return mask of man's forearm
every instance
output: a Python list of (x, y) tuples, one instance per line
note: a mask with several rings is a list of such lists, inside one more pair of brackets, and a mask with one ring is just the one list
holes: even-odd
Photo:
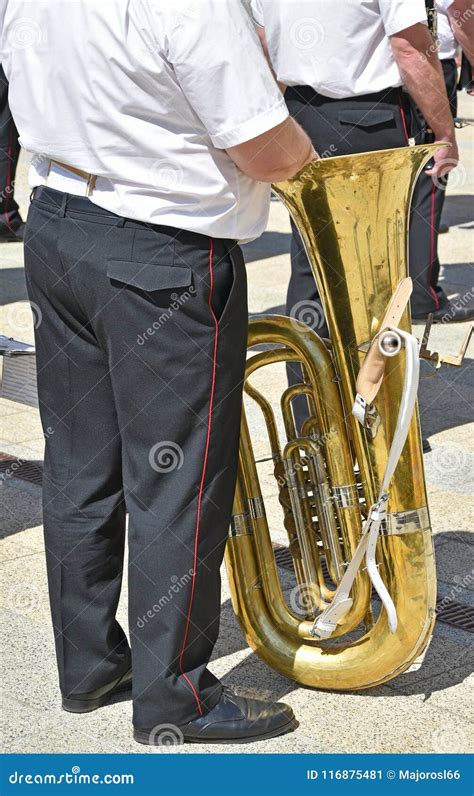
[(392, 48), (404, 85), (421, 111), (427, 123), (433, 131), (436, 139), (450, 141), (454, 140), (454, 127), (441, 66), (433, 44), (433, 40), (427, 28), (420, 23), (391, 37)]
[(474, 3), (469, 0), (455, 0), (448, 9), (448, 15), (453, 33), (470, 63), (471, 67), (474, 68)]

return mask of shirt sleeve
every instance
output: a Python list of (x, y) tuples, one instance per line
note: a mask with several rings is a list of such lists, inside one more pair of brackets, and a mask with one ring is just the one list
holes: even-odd
[(193, 2), (174, 0), (177, 9), (173, 14), (173, 24), (168, 36), (168, 57), (185, 96), (206, 128), (214, 146), (223, 149), (241, 144), (273, 128), (285, 120), (289, 114), (282, 94), (269, 68), (249, 14), (241, 2), (234, 0), (200, 0)]
[[(255, 21), (260, 27), (264, 27), (264, 15), (263, 4), (262, 0), (251, 0), (251, 9), (253, 17)], [(455, 0), (450, 0), (453, 2)]]
[(379, 0), (379, 6), (385, 29), (387, 36), (391, 36), (413, 25), (421, 22), (426, 24), (427, 18), (425, 0)]

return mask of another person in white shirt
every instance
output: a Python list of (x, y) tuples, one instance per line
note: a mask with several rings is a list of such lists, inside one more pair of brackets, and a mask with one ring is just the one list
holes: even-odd
[[(316, 0), (252, 0), (251, 6), (261, 41), (277, 80), (285, 90), (285, 98), (291, 114), (306, 130), (321, 156), (328, 157), (406, 146), (410, 135), (409, 104), (403, 86), (414, 96), (433, 126), (437, 139), (453, 144), (451, 149), (443, 148), (436, 156), (432, 174), (437, 175), (456, 164), (457, 154), (454, 128), (439, 63), (427, 25), (425, 0)], [(314, 319), (310, 325), (324, 338), (329, 334), (315, 281), (298, 232), (293, 224), (291, 248), (291, 276), (287, 297), (287, 314), (304, 319)], [(415, 284), (412, 303), (427, 293), (427, 274), (410, 269)], [(306, 401), (297, 399), (294, 404), (297, 423), (300, 427), (307, 415)], [(288, 365), (289, 383), (299, 382), (301, 378), (299, 365)]]
[[(413, 200), (410, 236), (410, 262), (416, 265), (416, 270), (419, 275), (418, 283), (422, 289), (418, 290), (416, 303), (411, 307), (414, 320), (425, 321), (429, 313), (433, 314), (434, 322), (466, 322), (474, 319), (474, 308), (455, 300), (450, 301), (439, 281), (440, 273), (440, 262), (438, 254), (438, 238), (448, 179), (447, 175), (436, 180), (427, 174), (422, 174), (419, 179)], [(457, 91), (458, 75), (456, 56), (460, 43), (471, 65), (474, 64), (474, 13), (471, 0), (436, 0), (435, 7), (437, 14), (437, 46), (452, 117), (457, 116)], [(434, 140), (431, 128), (415, 100), (412, 114), (415, 124), (414, 136), (417, 144)]]

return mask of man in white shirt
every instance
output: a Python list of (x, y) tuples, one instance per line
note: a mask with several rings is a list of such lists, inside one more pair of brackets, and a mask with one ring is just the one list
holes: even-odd
[[(35, 154), (30, 176), (34, 196), (28, 217), (25, 242), (25, 267), (29, 294), (35, 312), (39, 399), (42, 422), (47, 431), (44, 473), (44, 522), (50, 596), (63, 707), (72, 712), (91, 711), (131, 684), (133, 659), (134, 735), (140, 743), (161, 744), (160, 727), (176, 725), (176, 736), (193, 743), (251, 741), (291, 731), (297, 725), (289, 706), (242, 698), (225, 689), (207, 666), (218, 633), (220, 609), (220, 570), (230, 520), (236, 472), (247, 319), (245, 268), (238, 242), (258, 236), (266, 226), (270, 182), (292, 176), (315, 156), (310, 140), (291, 118), (267, 64), (249, 15), (235, 0), (176, 0), (168, 5), (154, 0), (0, 0), (0, 57), (10, 84), (10, 102), (22, 145)], [(115, 616), (121, 587), (126, 510), (129, 514), (129, 623), (131, 647)]]
[[(280, 84), (286, 86), (285, 97), (290, 112), (308, 133), (321, 156), (328, 157), (406, 146), (409, 138), (408, 102), (402, 84), (410, 91), (431, 122), (437, 138), (453, 144), (451, 149), (442, 149), (436, 156), (432, 174), (440, 174), (449, 158), (448, 167), (455, 164), (457, 156), (454, 128), (439, 64), (426, 23), (425, 0), (293, 0), (252, 0), (252, 10), (262, 44)], [(292, 271), (287, 296), (287, 313), (303, 320), (313, 317), (312, 327), (324, 338), (329, 334), (312, 272), (298, 232), (293, 225), (291, 248)], [(301, 425), (307, 415), (306, 400), (298, 398), (294, 403), (297, 424)], [(288, 365), (289, 383), (299, 382), (302, 378), (298, 365)]]
[[(434, 180), (424, 172), (419, 178), (413, 200), (409, 245), (410, 262), (416, 264), (417, 283), (416, 302), (412, 306), (413, 319), (424, 321), (431, 312), (435, 321), (448, 322), (464, 322), (474, 319), (473, 309), (456, 301), (449, 301), (439, 281), (440, 267), (438, 252), (438, 237), (447, 184), (447, 176)], [(460, 44), (472, 66), (474, 62), (474, 9), (471, 0), (433, 0), (437, 18), (437, 47), (452, 115), (457, 116), (457, 66), (455, 57)], [(414, 136), (417, 143), (433, 141), (432, 132), (415, 103), (412, 114), (416, 127)]]

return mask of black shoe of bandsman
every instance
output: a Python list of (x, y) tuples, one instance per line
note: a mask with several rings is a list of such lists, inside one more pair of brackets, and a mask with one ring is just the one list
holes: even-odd
[(99, 688), (94, 691), (81, 694), (62, 695), (62, 707), (65, 711), (75, 713), (85, 713), (90, 712), (107, 704), (114, 695), (127, 691), (130, 691), (131, 696), (132, 680), (132, 670), (131, 668), (113, 681)]
[[(247, 743), (276, 737), (291, 732), (299, 726), (291, 708), (283, 703), (273, 703), (239, 696), (224, 687), (219, 703), (206, 714), (183, 725), (175, 727), (175, 743), (230, 744)], [(153, 730), (147, 730), (134, 727), (134, 737), (137, 742), (149, 745), (163, 745), (162, 737)], [(169, 731), (170, 725), (166, 725)]]
[[(474, 320), (474, 307), (464, 306), (458, 302), (454, 301), (448, 301), (438, 309), (432, 312), (433, 318), (433, 323), (459, 323), (468, 322)], [(414, 322), (426, 322), (428, 318), (428, 313), (419, 314), (413, 313), (412, 318)]]

